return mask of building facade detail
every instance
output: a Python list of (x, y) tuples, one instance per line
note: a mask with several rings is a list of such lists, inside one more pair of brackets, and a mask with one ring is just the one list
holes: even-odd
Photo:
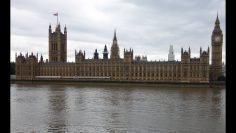
[[(71, 77), (109, 77), (113, 80), (123, 80), (146, 81), (157, 81), (180, 82), (201, 82), (208, 83), (211, 75), (214, 78), (220, 75), (219, 70), (222, 72), (222, 65), (221, 60), (223, 36), (219, 26), (218, 15), (212, 35), (212, 61), (211, 70), (210, 68), (209, 61), (210, 49), (204, 50), (200, 49), (200, 54), (199, 58), (191, 58), (191, 49), (185, 50), (181, 47), (181, 61), (175, 61), (174, 58), (173, 45), (170, 48), (168, 61), (147, 61), (146, 58), (142, 59), (140, 55), (134, 57), (134, 53), (133, 49), (124, 49), (124, 58), (120, 58), (119, 51), (119, 47), (117, 41), (116, 32), (115, 30), (111, 48), (111, 54), (109, 59), (107, 47), (105, 44), (103, 51), (103, 57), (99, 59), (99, 55), (97, 49), (95, 50), (93, 59), (86, 59), (85, 55), (85, 51), (79, 50), (79, 52), (75, 51), (75, 62), (71, 63), (67, 62), (67, 54), (66, 50), (67, 44), (67, 35), (66, 26), (64, 29), (64, 35), (60, 30), (60, 23), (56, 28), (55, 32), (52, 33), (51, 24), (49, 27), (49, 61), (44, 62), (42, 54), (38, 60), (38, 55), (31, 54), (29, 57), (27, 53), (25, 56), (20, 53), (18, 56), (16, 53), (16, 79), (23, 80), (34, 80), (41, 76), (53, 77), (57, 76), (61, 76), (66, 78)], [(213, 72), (210, 75), (210, 70)], [(219, 37), (219, 40), (215, 39)], [(219, 62), (221, 67), (219, 67)]]

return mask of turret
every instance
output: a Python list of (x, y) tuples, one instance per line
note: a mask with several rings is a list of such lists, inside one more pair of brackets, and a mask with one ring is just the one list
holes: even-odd
[(97, 49), (95, 49), (94, 55), (94, 59), (99, 59), (99, 52), (98, 54)]
[(191, 57), (191, 50), (189, 45), (189, 54)]
[(43, 63), (43, 57), (41, 53), (40, 62), (41, 63)]
[(185, 49), (184, 52), (182, 47), (181, 52), (181, 63), (190, 63), (190, 59), (191, 55), (190, 57), (190, 51), (191, 53), (190, 49), (189, 49), (188, 53)]
[(49, 33), (52, 33), (51, 24), (49, 26)]
[(190, 66), (190, 47), (187, 53), (186, 49), (183, 53), (183, 49), (181, 49), (181, 82), (189, 82)]
[(106, 45), (107, 44), (105, 44), (103, 52), (103, 59), (108, 59), (108, 51)]
[[(205, 57), (209, 58), (209, 54), (208, 50), (210, 49), (201, 51), (200, 56), (200, 58)], [(208, 59), (207, 64), (209, 61)], [(205, 59), (205, 61), (206, 61), (206, 60)]]
[(204, 82), (209, 82), (209, 46), (207, 50), (203, 50), (203, 52), (201, 49), (200, 58), (200, 65), (199, 76), (201, 77), (201, 81)]
[(84, 53), (80, 50), (78, 53), (76, 51), (75, 61), (76, 63), (80, 63), (84, 61), (85, 59), (85, 50)]
[(131, 50), (131, 47), (129, 51), (124, 49), (124, 61), (127, 63), (131, 63), (133, 60), (133, 50)]
[(65, 24), (64, 31), (65, 36), (67, 33), (67, 29)]

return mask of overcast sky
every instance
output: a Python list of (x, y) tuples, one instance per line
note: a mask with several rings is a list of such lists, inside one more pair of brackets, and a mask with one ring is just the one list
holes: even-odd
[(23, 53), (30, 52), (42, 54), (46, 60), (48, 57), (48, 28), (50, 23), (54, 32), (57, 21), (56, 16), (52, 15), (58, 11), (62, 32), (66, 24), (68, 37), (67, 44), (67, 61), (74, 61), (74, 51), (85, 50), (86, 54), (86, 58), (93, 58), (93, 52), (97, 49), (99, 53), (99, 57), (102, 58), (102, 53), (105, 43), (110, 51), (114, 30), (116, 28), (118, 43), (120, 50), (120, 55), (123, 59), (123, 48), (134, 49), (134, 55), (147, 55), (148, 60), (168, 60), (169, 45), (173, 45), (176, 59), (180, 60), (181, 47), (187, 50), (190, 45), (192, 57), (199, 57), (199, 51), (201, 46), (205, 51), (209, 45), (211, 51), (211, 37), (218, 10), (220, 25), (224, 35), (223, 48), (223, 62), (225, 62), (225, 0), (138, 0), (35, 0), (11, 0), (11, 61), (15, 61), (15, 53)]

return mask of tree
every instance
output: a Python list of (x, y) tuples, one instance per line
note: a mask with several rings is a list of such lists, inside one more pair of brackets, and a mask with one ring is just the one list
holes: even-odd
[(15, 75), (15, 62), (10, 62), (10, 75)]
[(223, 76), (219, 76), (217, 80), (220, 81), (225, 81), (225, 76), (221, 75)]

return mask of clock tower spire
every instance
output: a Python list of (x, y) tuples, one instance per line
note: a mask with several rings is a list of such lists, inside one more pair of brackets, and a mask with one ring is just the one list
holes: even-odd
[(223, 40), (223, 36), (222, 31), (220, 27), (220, 22), (218, 16), (218, 12), (217, 14), (217, 18), (216, 18), (214, 30), (213, 30), (211, 38), (211, 43), (212, 47), (211, 56), (210, 79), (213, 81), (217, 80), (219, 76), (222, 76), (222, 50)]

